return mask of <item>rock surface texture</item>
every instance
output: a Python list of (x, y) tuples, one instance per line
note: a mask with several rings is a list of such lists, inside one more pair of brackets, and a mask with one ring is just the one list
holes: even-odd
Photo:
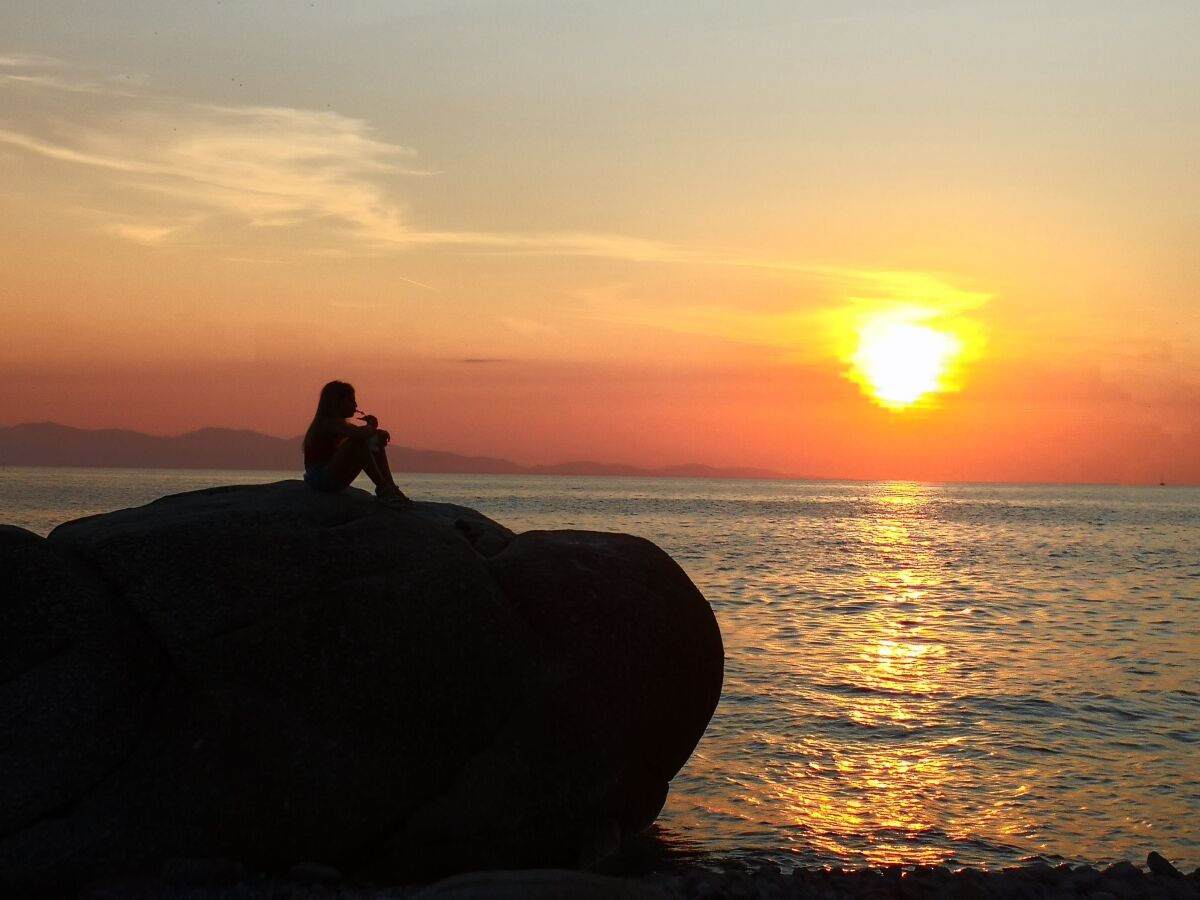
[(722, 640), (710, 606), (676, 563), (650, 542), (618, 533), (512, 532), (467, 508), (428, 502), (393, 511), (359, 490), (320, 496), (298, 481), (179, 494), (142, 507), (66, 523), (45, 539), (16, 528), (0, 527), (0, 566), (7, 586), (0, 610), (0, 893), (58, 889), (114, 873), (155, 870), (172, 858), (222, 858), (278, 872), (302, 861), (420, 876), (493, 866), (579, 866), (614, 850), (623, 835), (647, 827), (662, 807), (668, 783), (689, 757), (717, 705), (723, 674)]

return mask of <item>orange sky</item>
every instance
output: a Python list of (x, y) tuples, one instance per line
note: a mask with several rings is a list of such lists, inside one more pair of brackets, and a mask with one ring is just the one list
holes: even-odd
[[(864, 478), (1200, 483), (1200, 175), (1200, 66), (1191, 43), (1200, 19), (1195, 3), (936, 4), (892, 1), (808, 4), (472, 2), (155, 4), (145, 0), (100, 13), (82, 1), (0, 11), (0, 425), (43, 420), (171, 434), (210, 424), (300, 434), (324, 380), (346, 378), (402, 444), (539, 462), (581, 458), (649, 465), (689, 462), (767, 467), (798, 475)], [(884, 409), (846, 376), (857, 322), (895, 308), (918, 308), (928, 325), (971, 338), (949, 389), (908, 410)]]

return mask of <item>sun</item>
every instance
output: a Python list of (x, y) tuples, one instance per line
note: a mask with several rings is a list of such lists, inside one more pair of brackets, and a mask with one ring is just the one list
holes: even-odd
[(987, 340), (985, 319), (978, 312), (993, 298), (991, 294), (961, 289), (929, 273), (898, 271), (867, 271), (856, 274), (865, 289), (861, 294), (845, 296), (823, 314), (829, 348), (842, 367), (841, 374), (859, 387), (865, 397), (876, 405), (893, 412), (936, 409), (943, 397), (965, 389), (969, 371), (983, 361)]
[(852, 377), (862, 385), (882, 407), (901, 409), (917, 404), (930, 395), (945, 389), (947, 377), (955, 361), (963, 351), (963, 342), (952, 333), (882, 315), (865, 321), (859, 328), (857, 347), (850, 360), (853, 367)]

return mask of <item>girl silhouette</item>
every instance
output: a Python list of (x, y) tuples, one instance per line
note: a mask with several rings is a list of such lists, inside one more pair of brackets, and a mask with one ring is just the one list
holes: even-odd
[(353, 482), (360, 472), (365, 472), (374, 484), (376, 496), (389, 505), (402, 506), (412, 502), (394, 482), (384, 449), (390, 438), (388, 432), (379, 428), (377, 418), (361, 413), (362, 426), (350, 424), (345, 420), (358, 413), (354, 386), (340, 381), (331, 381), (322, 388), (316, 412), (304, 436), (303, 447), (305, 470), (304, 481), (316, 490), (330, 493), (342, 491)]

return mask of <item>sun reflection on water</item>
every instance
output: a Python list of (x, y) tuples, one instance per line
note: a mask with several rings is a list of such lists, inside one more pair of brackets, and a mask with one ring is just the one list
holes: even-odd
[(860, 545), (869, 548), (856, 580), (866, 611), (838, 616), (833, 653), (816, 687), (841, 693), (840, 712), (848, 726), (844, 738), (799, 748), (802, 759), (772, 785), (767, 796), (800, 831), (797, 840), (823, 855), (873, 864), (945, 862), (953, 856), (949, 846), (979, 834), (1025, 835), (1032, 827), (1016, 805), (997, 803), (976, 808), (948, 828), (944, 803), (948, 788), (959, 794), (965, 773), (959, 759), (964, 738), (951, 705), (970, 669), (958, 635), (948, 633), (939, 604), (927, 602), (942, 588), (948, 563), (922, 534), (928, 488), (917, 483), (886, 484), (873, 499), (878, 509), (858, 521)]

